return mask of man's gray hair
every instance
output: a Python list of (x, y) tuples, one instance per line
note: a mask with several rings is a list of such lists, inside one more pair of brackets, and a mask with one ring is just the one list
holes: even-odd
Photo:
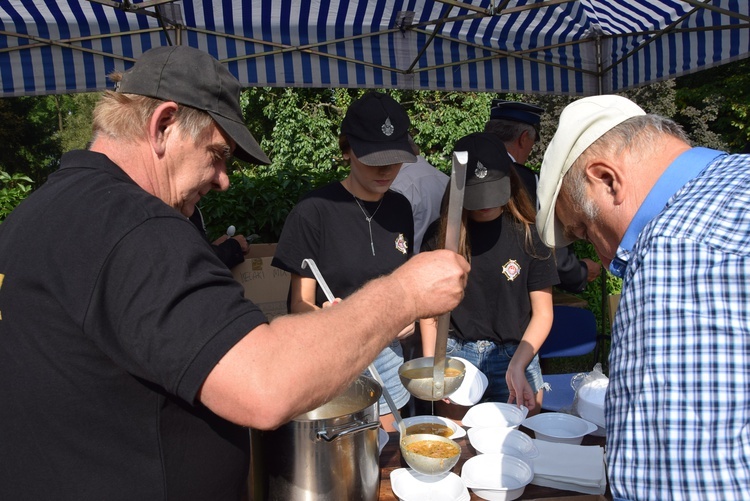
[(590, 220), (595, 220), (598, 216), (598, 209), (586, 198), (586, 178), (584, 170), (590, 158), (594, 156), (617, 156), (627, 149), (633, 149), (645, 155), (659, 147), (660, 137), (668, 135), (690, 144), (689, 139), (680, 125), (668, 118), (652, 114), (634, 116), (614, 127), (589, 146), (575, 161), (562, 180), (561, 193), (567, 193), (573, 202), (574, 210), (581, 212)]
[(485, 125), (484, 132), (494, 133), (503, 143), (515, 141), (525, 132), (532, 134), (535, 139), (539, 139), (537, 131), (532, 125), (520, 122), (501, 119), (490, 119)]

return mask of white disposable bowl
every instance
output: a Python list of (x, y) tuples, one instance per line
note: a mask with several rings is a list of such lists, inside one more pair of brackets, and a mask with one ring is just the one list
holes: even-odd
[[(464, 437), (466, 434), (466, 430), (450, 419), (440, 416), (422, 415), (424, 416), (414, 416), (402, 419), (406, 428), (417, 424), (426, 423), (436, 423), (445, 425), (453, 430), (453, 434), (447, 438), (455, 439)], [(394, 420), (393, 426), (395, 429), (399, 429)]]
[(470, 497), (468, 490), (459, 476), (451, 472), (441, 475), (424, 475), (409, 468), (400, 468), (390, 472), (390, 478), (392, 491), (400, 501), (468, 501)]
[(528, 413), (528, 409), (524, 406), (518, 406), (506, 403), (494, 402), (485, 402), (474, 406), (469, 409), (462, 420), (463, 425), (471, 428), (476, 427), (494, 427), (517, 428), (525, 418)]
[(460, 386), (452, 393), (447, 397), (451, 402), (458, 405), (469, 406), (477, 404), (481, 399), (488, 385), (488, 377), (475, 366), (467, 360), (459, 357), (453, 357), (454, 360), (461, 361), (465, 367), (465, 374)]
[(597, 425), (573, 415), (563, 413), (551, 412), (546, 412), (531, 417), (524, 420), (522, 425), (535, 432), (535, 438), (546, 441), (573, 444), (580, 444), (584, 436), (597, 430)]
[(517, 430), (509, 428), (493, 427), (486, 427), (482, 428), (472, 428), (468, 431), (468, 435), (470, 443), (478, 453), (485, 454), (502, 453), (515, 456), (525, 460), (530, 460), (539, 456), (539, 452), (532, 440), (527, 434)]
[(465, 485), (478, 496), (483, 499), (491, 501), (508, 501), (516, 499), (522, 495), (526, 487), (533, 478), (533, 469), (528, 463), (514, 456), (503, 454), (481, 454), (468, 459), (462, 467), (461, 477)]

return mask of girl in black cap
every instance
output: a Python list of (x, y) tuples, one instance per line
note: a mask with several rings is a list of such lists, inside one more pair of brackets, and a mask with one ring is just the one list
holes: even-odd
[[(350, 172), (343, 181), (330, 184), (307, 194), (294, 208), (286, 220), (272, 264), (291, 273), (290, 312), (301, 312), (328, 306), (326, 298), (309, 269), (301, 266), (303, 259), (313, 258), (334, 295), (343, 299), (371, 279), (390, 272), (403, 263), (413, 254), (412, 245), (414, 229), (411, 204), (404, 196), (389, 189), (403, 163), (417, 161), (407, 136), (411, 121), (402, 106), (385, 94), (370, 91), (350, 106), (342, 123), (339, 143), (344, 159), (350, 163)], [(411, 398), (398, 377), (398, 368), (404, 363), (403, 350), (397, 338), (391, 345), (381, 352), (374, 363), (397, 407), (402, 408)], [(391, 411), (382, 397), (380, 402), (381, 422), (386, 430), (393, 431)], [(405, 327), (399, 338), (413, 333), (414, 324)]]
[[(511, 164), (502, 142), (491, 133), (475, 133), (460, 139), (454, 147), (454, 151), (467, 151), (469, 156), (459, 250), (470, 262), (472, 267), (463, 301), (452, 311), (447, 355), (467, 359), (488, 377), (488, 386), (481, 401), (512, 402), (525, 405), (534, 413), (541, 409), (543, 383), (537, 353), (550, 331), (553, 312), (552, 287), (559, 282), (551, 250), (542, 244), (534, 224), (535, 210)], [(424, 356), (433, 356), (435, 348), (436, 319), (425, 319), (420, 322)], [(446, 220), (444, 203), (443, 216), (433, 226), (432, 236), (422, 245), (423, 251), (441, 247), (445, 238)], [(442, 408), (453, 417), (462, 417), (466, 409)]]

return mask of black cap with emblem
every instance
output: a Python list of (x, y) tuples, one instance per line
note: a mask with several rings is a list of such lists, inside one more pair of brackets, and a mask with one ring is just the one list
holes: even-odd
[(507, 154), (504, 144), (492, 133), (479, 132), (467, 135), (457, 141), (454, 147), (454, 151), (468, 151), (468, 159), (463, 207), (468, 210), (479, 210), (504, 206), (509, 201), (511, 194), (511, 182), (510, 178), (512, 166), (510, 158)]
[(413, 152), (408, 135), (411, 122), (404, 108), (389, 95), (378, 92), (370, 91), (351, 104), (343, 120), (341, 127), (341, 133), (346, 135), (352, 150), (359, 161), (366, 165), (379, 166), (416, 162), (416, 157)]

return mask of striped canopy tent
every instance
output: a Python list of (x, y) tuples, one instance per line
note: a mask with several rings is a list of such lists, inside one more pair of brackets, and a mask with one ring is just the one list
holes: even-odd
[(390, 88), (588, 95), (610, 93), (678, 76), (746, 57), (750, 52), (750, 2), (743, 0), (235, 0), (1, 0), (0, 5), (0, 97), (103, 90), (108, 87), (107, 73), (127, 69), (142, 52), (157, 45), (182, 44), (199, 48), (222, 60), (245, 86)]

